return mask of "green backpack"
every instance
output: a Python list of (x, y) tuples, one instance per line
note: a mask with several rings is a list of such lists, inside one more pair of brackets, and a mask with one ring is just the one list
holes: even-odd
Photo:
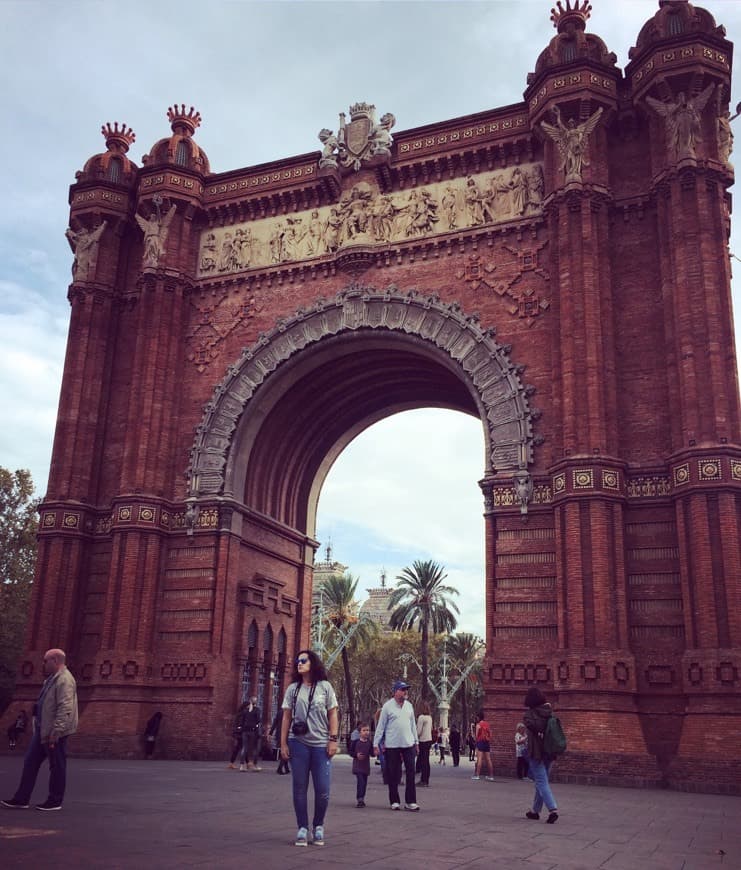
[(544, 753), (550, 756), (557, 756), (566, 752), (567, 744), (566, 737), (559, 718), (552, 714), (548, 719), (543, 738), (543, 749)]

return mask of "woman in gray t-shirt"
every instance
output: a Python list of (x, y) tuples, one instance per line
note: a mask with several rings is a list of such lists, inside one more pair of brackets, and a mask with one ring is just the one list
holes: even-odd
[(314, 651), (302, 650), (297, 653), (292, 675), (292, 681), (285, 693), (282, 705), (283, 715), (281, 726), (281, 756), (285, 761), (290, 758), (293, 786), (293, 800), (298, 828), (295, 845), (306, 846), (308, 842), (308, 786), (310, 773), (313, 782), (315, 802), (312, 828), (314, 845), (324, 845), (324, 819), (329, 801), (331, 774), (331, 760), (338, 750), (338, 706), (334, 689), (328, 681), (325, 666)]

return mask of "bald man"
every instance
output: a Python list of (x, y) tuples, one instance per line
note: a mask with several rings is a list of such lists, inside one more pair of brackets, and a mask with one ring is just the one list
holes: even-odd
[(68, 737), (78, 729), (78, 711), (75, 680), (66, 666), (66, 653), (60, 649), (50, 649), (45, 653), (43, 662), (46, 678), (34, 708), (33, 723), (33, 734), (25, 756), (21, 781), (13, 798), (0, 801), (1, 806), (13, 809), (27, 809), (40, 767), (44, 759), (48, 758), (50, 770), (48, 799), (43, 803), (36, 805), (36, 809), (42, 811), (56, 811), (62, 808), (66, 782), (66, 746)]

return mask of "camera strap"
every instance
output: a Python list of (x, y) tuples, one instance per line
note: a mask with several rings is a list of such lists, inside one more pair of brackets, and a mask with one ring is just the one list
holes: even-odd
[[(303, 684), (299, 681), (296, 685), (292, 701), (292, 722), (295, 718), (296, 706), (299, 692)], [(316, 687), (317, 683), (312, 683), (309, 696), (306, 714), (306, 718), (307, 722)]]

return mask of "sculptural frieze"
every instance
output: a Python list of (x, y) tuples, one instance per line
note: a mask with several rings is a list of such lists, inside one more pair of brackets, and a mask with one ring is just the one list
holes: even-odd
[(573, 117), (565, 125), (557, 105), (553, 109), (555, 125), (542, 121), (540, 126), (548, 136), (556, 143), (561, 159), (560, 168), (565, 173), (565, 182), (582, 181), (583, 167), (590, 165), (588, 147), (589, 138), (598, 123), (603, 111), (600, 106), (587, 120), (578, 125)]
[(352, 245), (370, 246), (399, 242), (503, 222), (541, 213), (544, 194), (544, 179), (541, 164), (532, 163), (445, 182), (434, 182), (420, 188), (383, 194), (369, 182), (359, 182), (344, 192), (338, 203), (279, 217), (265, 218), (221, 228), (212, 227), (202, 232), (198, 263), (199, 277), (210, 277), (325, 256)]
[(693, 97), (688, 98), (684, 92), (679, 92), (676, 97), (666, 102), (662, 102), (650, 96), (646, 97), (647, 105), (664, 120), (667, 144), (671, 160), (678, 161), (687, 158), (697, 158), (697, 145), (702, 141), (701, 130), (702, 113), (715, 87), (715, 83), (710, 83), (705, 89)]
[(345, 112), (339, 114), (339, 126), (337, 134), (324, 127), (317, 136), (322, 144), (322, 155), (319, 162), (319, 167), (350, 167), (356, 171), (371, 158), (390, 155), (393, 139), (390, 132), (395, 123), (395, 115), (386, 112), (380, 120), (376, 120), (376, 109), (374, 105), (360, 101), (349, 108), (351, 122), (347, 123)]

